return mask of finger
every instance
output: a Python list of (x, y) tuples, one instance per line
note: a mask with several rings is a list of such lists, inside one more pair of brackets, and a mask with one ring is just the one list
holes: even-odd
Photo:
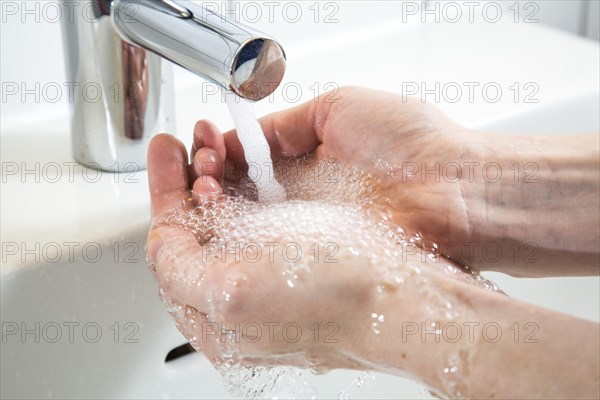
[(224, 165), (223, 164), (223, 160), (214, 149), (207, 147), (203, 147), (196, 152), (189, 170), (191, 185), (199, 178), (203, 176), (211, 176), (218, 182), (222, 181)]
[(200, 177), (196, 180), (194, 184), (192, 193), (194, 198), (198, 203), (210, 197), (220, 194), (222, 190), (220, 183), (212, 176), (205, 175)]
[(195, 124), (194, 131), (194, 137), (191, 152), (191, 159), (193, 160), (195, 154), (200, 148), (207, 147), (214, 149), (221, 158), (225, 160), (225, 147), (222, 134), (215, 124), (208, 120), (200, 120)]
[(149, 260), (154, 267), (159, 285), (170, 297), (183, 304), (197, 305), (207, 303), (199, 298), (205, 295), (203, 288), (207, 258), (195, 235), (176, 226), (161, 226), (152, 230), (149, 235), (147, 247)]
[[(310, 101), (293, 108), (271, 114), (259, 119), (260, 124), (270, 147), (273, 160), (277, 160), (283, 157), (292, 157), (313, 151), (322, 142), (323, 134), (322, 128), (326, 120), (332, 104), (318, 101)], [(247, 168), (242, 146), (235, 130), (230, 130), (223, 135), (228, 160), (237, 166), (243, 168)]]
[(181, 142), (171, 135), (167, 134), (159, 134), (153, 138), (149, 145), (148, 154), (148, 177), (151, 200), (152, 214), (154, 218), (161, 216), (170, 211), (177, 208), (184, 209), (188, 209), (192, 206), (191, 199), (190, 186), (187, 169), (187, 156), (185, 148)]

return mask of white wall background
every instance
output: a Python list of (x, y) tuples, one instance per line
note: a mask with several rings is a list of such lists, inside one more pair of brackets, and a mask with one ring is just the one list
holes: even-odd
[[(65, 83), (60, 21), (53, 21), (52, 5), (55, 1), (43, 0), (16, 1), (0, 0), (0, 79), (1, 83), (14, 82), (33, 89), (37, 83), (43, 85), (50, 82)], [(318, 41), (322, 36), (338, 34), (347, 30), (362, 29), (396, 19), (401, 23), (402, 1), (364, 1), (331, 1), (339, 8), (336, 16), (340, 22), (335, 24), (319, 24), (301, 23), (293, 25), (277, 17), (274, 23), (263, 17), (256, 23), (249, 23), (277, 38), (288, 50), (306, 43)], [(515, 4), (521, 11), (520, 19), (533, 10), (539, 22), (573, 34), (599, 40), (600, 0), (548, 0), (544, 1), (506, 0), (495, 2), (501, 5), (507, 18), (514, 15)], [(38, 100), (32, 95), (27, 95), (24, 102), (19, 96), (5, 96), (3, 85), (0, 114), (2, 126), (9, 126), (31, 118), (44, 118), (68, 113), (68, 106), (65, 95), (55, 103), (42, 98)], [(176, 84), (182, 85), (191, 79), (198, 79), (180, 68), (176, 68)], [(427, 7), (443, 6), (447, 2), (430, 0)], [(322, 6), (320, 19), (325, 17)], [(369, 13), (364, 13), (364, 7), (369, 7)], [(280, 1), (281, 6), (290, 1)], [(321, 5), (329, 2), (322, 0)], [(14, 12), (15, 5), (19, 10)], [(215, 1), (211, 3), (227, 3)]]

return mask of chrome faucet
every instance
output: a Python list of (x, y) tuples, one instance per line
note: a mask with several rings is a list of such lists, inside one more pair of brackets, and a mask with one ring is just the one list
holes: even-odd
[(77, 2), (82, 12), (69, 13), (74, 18), (63, 18), (63, 31), (67, 78), (68, 82), (75, 87), (71, 120), (73, 155), (78, 162), (97, 169), (116, 171), (129, 171), (146, 168), (146, 148), (151, 137), (158, 132), (172, 132), (174, 128), (173, 77), (169, 60), (251, 101), (257, 101), (266, 97), (274, 91), (282, 80), (286, 64), (285, 55), (281, 46), (270, 37), (251, 28), (229, 20), (201, 5), (186, 1), (162, 0), (90, 0), (75, 2), (64, 0), (63, 7)]

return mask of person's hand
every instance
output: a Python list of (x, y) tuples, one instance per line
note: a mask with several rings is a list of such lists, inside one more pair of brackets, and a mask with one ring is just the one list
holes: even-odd
[[(238, 328), (247, 338), (234, 338), (237, 357), (262, 364), (285, 363), (316, 368), (365, 367), (390, 351), (381, 345), (385, 336), (393, 337), (394, 331), (383, 332), (384, 315), (400, 315), (411, 322), (436, 317), (448, 319), (447, 303), (461, 308), (460, 284), (437, 271), (457, 271), (450, 261), (438, 260), (435, 268), (427, 268), (422, 254), (403, 254), (399, 249), (382, 258), (387, 249), (370, 230), (363, 233), (368, 239), (362, 252), (356, 252), (356, 238), (341, 232), (352, 226), (350, 221), (342, 221), (327, 230), (317, 214), (302, 228), (319, 232), (321, 244), (334, 242), (337, 247), (335, 262), (327, 262), (325, 257), (312, 261), (305, 270), (289, 272), (289, 264), (278, 250), (273, 256), (231, 258), (207, 257), (209, 244), (197, 239), (199, 233), (162, 223), (176, 209), (183, 215), (209, 199), (218, 203), (224, 180), (225, 161), (243, 172), (245, 165), (243, 151), (234, 131), (222, 135), (211, 122), (201, 121), (195, 126), (192, 162), (189, 166), (184, 146), (170, 135), (159, 135), (151, 142), (148, 158), (152, 211), (154, 223), (149, 235), (148, 252), (164, 296), (170, 302), (180, 328), (195, 346), (217, 363), (229, 350), (222, 330)], [(418, 103), (401, 103), (396, 96), (368, 90), (348, 88), (337, 93), (337, 103), (327, 103), (325, 95), (317, 101), (260, 119), (275, 160), (314, 152), (313, 158), (334, 159), (379, 176), (378, 197), (390, 196), (384, 207), (390, 207), (395, 220), (414, 230), (444, 234), (449, 228), (448, 213), (461, 229), (463, 222), (459, 191), (450, 186), (446, 190), (417, 188), (417, 183), (407, 183), (405, 190), (393, 190), (398, 178), (384, 166), (406, 159), (434, 160), (441, 153), (454, 152), (453, 125), (432, 107)], [(261, 215), (254, 215), (254, 236), (277, 224), (280, 217), (275, 204), (264, 209)], [(402, 349), (399, 363), (407, 370), (409, 360), (425, 360), (428, 356), (418, 354), (418, 344)], [(302, 231), (295, 240), (306, 255), (313, 244)], [(277, 241), (280, 247), (291, 239), (264, 234), (263, 241)], [(359, 222), (360, 217), (339, 211), (332, 217)], [(236, 227), (244, 216), (235, 216), (228, 226)], [(282, 224), (295, 224), (294, 217), (289, 217)], [(296, 285), (290, 284), (290, 274), (300, 282)], [(380, 255), (376, 267), (371, 254)], [(384, 268), (389, 268), (394, 272), (384, 277)], [(429, 214), (444, 214), (439, 221)]]
[[(450, 120), (436, 107), (413, 98), (385, 92), (355, 87), (345, 87), (336, 92), (326, 93), (313, 101), (261, 118), (260, 122), (271, 148), (273, 160), (313, 152), (316, 158), (331, 158), (380, 178), (379, 195), (386, 203), (396, 223), (411, 234), (419, 233), (429, 241), (437, 242), (445, 248), (449, 242), (460, 243), (467, 241), (470, 229), (468, 215), (459, 180), (454, 174), (458, 170), (453, 167), (473, 150), (465, 144), (477, 142), (476, 134)], [(222, 157), (226, 149), (227, 159), (243, 169), (245, 162), (242, 148), (233, 130), (224, 134), (224, 145), (219, 144)], [(195, 145), (200, 146), (200, 141), (196, 138)], [(200, 122), (201, 127), (207, 122)]]

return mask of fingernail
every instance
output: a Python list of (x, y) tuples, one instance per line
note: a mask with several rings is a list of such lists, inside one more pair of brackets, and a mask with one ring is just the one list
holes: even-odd
[(206, 179), (205, 183), (206, 187), (205, 191), (208, 193), (215, 194), (220, 192), (221, 188), (219, 184), (214, 178), (210, 177), (209, 178), (211, 179)]
[(147, 246), (147, 251), (149, 262), (153, 264), (156, 262), (158, 251), (163, 247), (163, 241), (159, 234), (154, 229), (149, 236)]

